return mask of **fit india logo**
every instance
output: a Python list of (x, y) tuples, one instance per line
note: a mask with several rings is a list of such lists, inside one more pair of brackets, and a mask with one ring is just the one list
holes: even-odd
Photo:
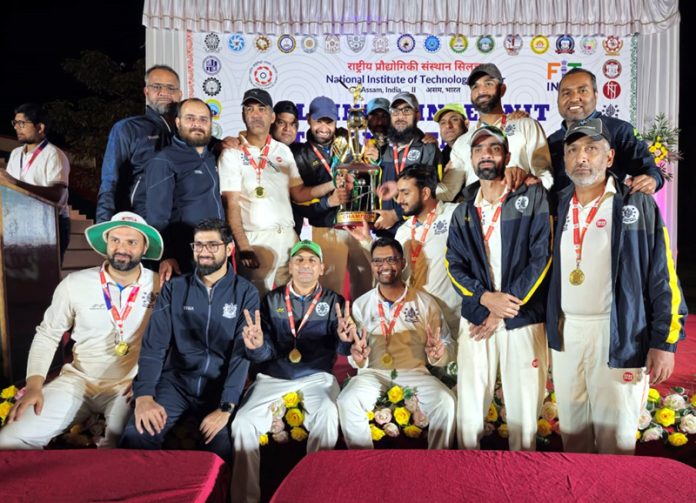
[(560, 81), (565, 74), (572, 69), (582, 67), (582, 62), (572, 62), (565, 60), (558, 62), (547, 62), (547, 91), (551, 92), (555, 92), (559, 90)]

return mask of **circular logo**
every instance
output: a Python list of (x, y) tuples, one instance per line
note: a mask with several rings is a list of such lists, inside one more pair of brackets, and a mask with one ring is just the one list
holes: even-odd
[(489, 35), (485, 35), (479, 37), (476, 42), (477, 48), (480, 52), (485, 54), (492, 52), (495, 46), (495, 41), (493, 37)]
[(340, 38), (336, 35), (327, 35), (325, 38), (325, 53), (330, 54), (338, 53), (340, 49)]
[(221, 68), (221, 61), (217, 57), (210, 55), (212, 56), (208, 56), (203, 60), (202, 65), (204, 72), (209, 75), (215, 75), (220, 72)]
[(378, 53), (387, 53), (389, 49), (388, 50), (389, 45), (389, 41), (388, 37), (384, 36), (376, 36), (373, 40), (373, 52)]
[(302, 50), (306, 53), (312, 53), (316, 51), (318, 43), (316, 37), (312, 35), (304, 37), (301, 42)]
[(397, 41), (397, 46), (402, 53), (408, 53), (414, 50), (415, 46), (415, 40), (413, 36), (409, 34), (404, 34), (399, 37)]
[(256, 37), (255, 41), (255, 45), (256, 49), (260, 52), (265, 52), (269, 50), (271, 46), (271, 42), (269, 38), (264, 35), (260, 35)]
[(220, 52), (220, 43), (221, 41), (219, 36), (215, 33), (209, 33), (205, 36), (204, 43), (206, 52)]
[(639, 220), (639, 211), (636, 206), (632, 205), (625, 205), (622, 210), (622, 222), (625, 224), (633, 224)]
[(606, 219), (602, 218), (601, 218), (597, 220), (596, 225), (597, 228), (604, 228), (607, 224), (607, 223)]
[(318, 316), (323, 317), (327, 315), (329, 313), (330, 309), (329, 304), (325, 302), (319, 302), (316, 306), (316, 312)]
[(459, 34), (452, 36), (449, 43), (450, 49), (454, 52), (458, 54), (463, 53), (468, 47), (468, 40), (466, 36)]
[(294, 51), (296, 47), (296, 42), (295, 38), (290, 35), (286, 34), (279, 37), (277, 44), (280, 51), (286, 54), (288, 54)]
[(583, 54), (587, 55), (591, 55), (595, 53), (597, 46), (597, 41), (595, 37), (586, 36), (581, 39), (580, 44), (580, 49)]
[(516, 199), (515, 203), (515, 207), (518, 212), (523, 213), (524, 213), (529, 204), (529, 198), (526, 196), (521, 196)]
[(604, 84), (603, 88), (603, 92), (604, 96), (608, 99), (614, 99), (618, 98), (621, 93), (621, 86), (617, 81), (611, 80)]
[(228, 48), (234, 52), (240, 52), (244, 49), (245, 45), (245, 40), (242, 34), (232, 34), (228, 39)]
[(251, 66), (250, 73), (250, 81), (253, 86), (264, 89), (272, 87), (277, 80), (277, 70), (269, 61), (258, 61)]
[(212, 126), (212, 135), (218, 139), (222, 139), (223, 137), (223, 132), (222, 127), (219, 123), (215, 122), (214, 122)]
[(347, 44), (352, 51), (356, 53), (360, 52), (363, 48), (365, 44), (366, 39), (365, 35), (346, 35), (346, 40)]
[(217, 78), (211, 77), (206, 79), (205, 79), (202, 85), (202, 89), (206, 94), (211, 96), (215, 96), (219, 94), (221, 90), (221, 83)]
[(436, 52), (440, 49), (441, 45), (440, 39), (437, 36), (431, 35), (426, 38), (424, 42), (424, 46), (427, 51), (432, 53)]
[(407, 160), (413, 162), (417, 161), (420, 157), (421, 153), (419, 149), (413, 149), (415, 150), (410, 150), (407, 156)]
[(622, 67), (621, 63), (617, 60), (613, 59), (608, 59), (604, 64), (602, 68), (603, 73), (607, 79), (615, 79), (620, 76), (622, 71)]
[(536, 54), (543, 54), (548, 50), (549, 46), (549, 41), (547, 37), (540, 35), (533, 37), (530, 43), (531, 50)]
[(214, 99), (209, 99), (204, 102), (209, 106), (213, 117), (213, 120), (219, 120), (222, 109), (222, 105), (218, 100)]
[(557, 38), (556, 43), (556, 53), (561, 54), (572, 54), (575, 52), (574, 49), (575, 44), (574, 40), (571, 36), (567, 35), (562, 35)]
[(622, 377), (624, 382), (628, 383), (633, 381), (634, 379), (634, 374), (631, 372), (624, 372)]
[(521, 35), (510, 34), (505, 37), (504, 43), (504, 47), (506, 51), (509, 55), (518, 55), (523, 45), (523, 41)]

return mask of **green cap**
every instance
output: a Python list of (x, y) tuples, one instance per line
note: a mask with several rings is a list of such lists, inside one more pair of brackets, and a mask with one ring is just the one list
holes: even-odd
[(469, 121), (465, 109), (463, 105), (459, 103), (448, 103), (436, 113), (433, 118), (435, 122), (439, 122), (440, 119), (446, 112), (451, 111), (455, 112), (461, 115), (465, 120), (467, 128), (468, 130)]
[(147, 224), (141, 216), (131, 212), (121, 212), (114, 215), (110, 221), (96, 224), (89, 227), (85, 230), (85, 235), (88, 242), (93, 249), (102, 256), (106, 256), (107, 245), (106, 240), (107, 233), (111, 230), (118, 227), (130, 227), (135, 229), (141, 233), (145, 238), (147, 249), (143, 257), (144, 259), (158, 260), (161, 258), (163, 250), (163, 241), (159, 232), (153, 227)]
[(294, 245), (291, 250), (290, 255), (292, 257), (296, 255), (299, 251), (304, 250), (308, 250), (317, 256), (323, 261), (323, 254), (320, 246), (316, 243), (310, 240), (301, 240)]

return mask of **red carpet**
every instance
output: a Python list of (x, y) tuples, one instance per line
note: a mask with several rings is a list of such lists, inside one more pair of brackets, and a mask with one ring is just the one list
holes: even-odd
[(677, 351), (675, 357), (675, 369), (673, 374), (667, 382), (657, 387), (663, 394), (673, 386), (682, 386), (690, 396), (696, 393), (696, 313), (688, 316), (685, 328), (686, 334), (686, 338), (678, 344)]

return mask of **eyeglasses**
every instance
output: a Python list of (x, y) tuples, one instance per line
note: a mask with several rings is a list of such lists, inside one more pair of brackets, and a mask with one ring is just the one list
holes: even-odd
[(24, 129), (24, 127), (28, 124), (33, 124), (33, 121), (23, 120), (11, 120), (11, 122), (12, 126), (17, 128), (18, 129)]
[(390, 111), (391, 115), (396, 117), (401, 116), (410, 116), (414, 114), (415, 110), (411, 107), (404, 107), (400, 108), (390, 108)]
[(178, 87), (172, 85), (156, 84), (147, 84), (146, 86), (156, 93), (166, 92), (168, 94), (173, 94), (180, 90)]
[(223, 242), (194, 242), (190, 244), (191, 248), (194, 252), (198, 252), (203, 251), (204, 248), (213, 253), (216, 253), (220, 247), (226, 244)]
[(371, 261), (372, 265), (378, 266), (384, 264), (382, 263), (386, 263), (390, 265), (394, 265), (398, 263), (401, 259), (400, 257), (390, 256), (387, 257), (379, 258), (372, 258)]

